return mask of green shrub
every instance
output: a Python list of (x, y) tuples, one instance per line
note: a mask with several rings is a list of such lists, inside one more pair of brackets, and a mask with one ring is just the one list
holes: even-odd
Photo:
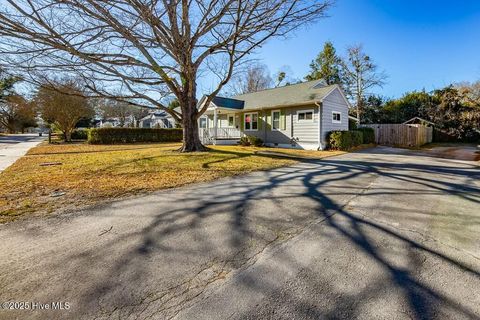
[(367, 127), (362, 127), (355, 130), (359, 131), (363, 133), (363, 143), (366, 144), (370, 144), (375, 143), (375, 132), (373, 128)]
[(239, 143), (240, 145), (245, 146), (250, 146), (250, 142), (247, 136), (244, 136), (240, 138)]
[(183, 138), (183, 133), (182, 129), (168, 129), (160, 128), (162, 129), (148, 128), (97, 128), (88, 130), (88, 143), (95, 144), (106, 144), (127, 143), (150, 142), (180, 142)]
[(352, 130), (354, 131), (349, 131), (351, 136), (352, 146), (358, 146), (362, 144), (363, 142), (363, 134), (362, 132), (357, 130)]
[(258, 147), (263, 145), (263, 140), (255, 136), (248, 135), (250, 136), (245, 136), (240, 138), (239, 144), (243, 146), (256, 146)]
[(353, 130), (357, 129), (357, 121), (350, 118), (348, 118), (349, 128), (349, 130)]
[(72, 130), (71, 138), (74, 140), (87, 140), (88, 138), (88, 130), (83, 130), (77, 129), (73, 131)]
[(328, 144), (330, 149), (339, 150), (343, 150), (345, 151), (350, 149), (361, 144), (362, 144), (363, 136), (362, 132), (358, 131), (332, 131), (328, 133), (327, 138)]
[(352, 145), (351, 136), (349, 132), (350, 131), (331, 131), (330, 133), (329, 131), (327, 138), (328, 144), (330, 149), (339, 150), (346, 150), (350, 149)]
[(258, 147), (263, 145), (263, 140), (255, 136), (248, 136), (248, 139), (251, 145)]

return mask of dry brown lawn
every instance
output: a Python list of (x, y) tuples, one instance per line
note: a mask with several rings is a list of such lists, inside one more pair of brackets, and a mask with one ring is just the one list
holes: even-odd
[[(12, 220), (20, 216), (64, 211), (121, 197), (181, 186), (192, 183), (210, 181), (219, 178), (294, 164), (297, 160), (255, 154), (267, 148), (259, 148), (232, 146), (215, 146), (208, 152), (186, 154), (177, 152), (179, 144), (162, 144), (116, 145), (91, 145), (85, 144), (41, 145), (33, 149), (24, 157), (0, 174), (0, 222)], [(275, 150), (291, 154), (314, 156), (318, 158), (339, 154), (339, 152), (301, 151), (268, 148)]]

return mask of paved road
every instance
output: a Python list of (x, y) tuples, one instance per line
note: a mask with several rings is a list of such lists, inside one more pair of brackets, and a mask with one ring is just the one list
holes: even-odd
[(13, 135), (6, 135), (4, 136), (0, 135), (0, 172), (4, 170), (15, 162), (19, 158), (26, 154), (27, 151), (38, 144), (46, 139), (46, 137), (39, 137), (38, 134), (15, 134)]
[(0, 226), (0, 300), (31, 301), (43, 303), (69, 302), (68, 311), (0, 311), (0, 319), (222, 319), (316, 319), (320, 318), (371, 319), (480, 319), (480, 171), (477, 162), (435, 158), (430, 155), (387, 148), (376, 148), (370, 150), (274, 170), (159, 193), (144, 197), (116, 202), (87, 210), (50, 218), (15, 222)]

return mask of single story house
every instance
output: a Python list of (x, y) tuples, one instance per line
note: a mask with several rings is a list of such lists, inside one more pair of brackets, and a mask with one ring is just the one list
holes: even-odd
[[(200, 134), (203, 144), (235, 144), (242, 136), (249, 135), (261, 138), (267, 146), (274, 146), (318, 150), (323, 150), (326, 146), (326, 136), (329, 131), (336, 130), (348, 130), (348, 112), (350, 105), (339, 85), (326, 85), (323, 81), (317, 80), (235, 96), (230, 98), (220, 97), (214, 97), (210, 105), (199, 120)], [(199, 108), (203, 107), (207, 97), (203, 97), (199, 102)]]
[(102, 128), (123, 127), (130, 127), (134, 126), (135, 120), (136, 119), (132, 116), (128, 116), (123, 120), (124, 122), (123, 126), (120, 124), (122, 123), (121, 119), (117, 117), (99, 118), (94, 120), (93, 122), (93, 126), (97, 128)]
[(146, 116), (143, 118), (139, 120), (139, 127), (142, 128), (174, 128), (176, 124), (176, 123), (173, 117), (166, 113), (168, 112), (155, 110), (155, 111), (150, 113)]

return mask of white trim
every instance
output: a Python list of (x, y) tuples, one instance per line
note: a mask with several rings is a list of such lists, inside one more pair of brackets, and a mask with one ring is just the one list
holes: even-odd
[[(271, 131), (281, 131), (281, 110), (279, 109), (275, 109), (277, 110), (271, 110), (271, 123), (270, 125)], [(273, 127), (274, 121), (273, 113), (275, 112), (279, 113), (278, 125), (278, 129), (276, 129)]]
[[(338, 111), (332, 111), (332, 123), (339, 124), (343, 123), (342, 122), (342, 113)], [(340, 115), (340, 120), (334, 120), (333, 115), (336, 114)]]
[[(199, 124), (198, 124), (200, 129), (207, 129), (208, 127), (208, 117), (203, 115), (200, 117), (199, 118)], [(205, 120), (205, 127), (201, 127), (200, 124), (201, 120)]]
[[(244, 131), (258, 131), (259, 121), (258, 112), (247, 112), (243, 114), (243, 127)], [(251, 125), (253, 122), (253, 114), (256, 114), (257, 116), (257, 129), (246, 129), (246, 125), (245, 118), (246, 120), (246, 115), (251, 115), (252, 120)], [(252, 125), (249, 126), (252, 127)]]
[(414, 117), (402, 123), (403, 124), (409, 124), (412, 120), (416, 120), (417, 119), (421, 121), (422, 122), (424, 122), (433, 126), (436, 125), (433, 122), (426, 120), (417, 116), (415, 117)]
[(315, 105), (317, 106), (318, 110), (318, 141), (319, 145), (318, 150), (323, 150), (324, 146), (323, 147), (322, 134), (323, 122), (324, 118), (323, 111), (323, 103), (321, 102), (316, 102)]
[[(235, 114), (233, 113), (229, 113), (231, 114), (227, 114), (227, 127), (230, 128), (235, 128)], [(230, 126), (229, 119), (231, 117), (233, 118), (233, 122), (232, 126)]]
[(214, 111), (214, 132), (213, 136), (214, 138), (213, 143), (215, 146), (216, 142), (217, 135), (218, 123), (218, 118), (217, 109), (215, 106)]
[[(297, 123), (306, 122), (314, 122), (314, 120), (315, 114), (314, 109), (306, 109), (302, 110), (297, 110), (296, 113), (296, 121)], [(307, 113), (310, 112), (312, 113), (312, 118), (311, 120), (307, 119), (299, 120), (298, 114), (301, 113)]]

